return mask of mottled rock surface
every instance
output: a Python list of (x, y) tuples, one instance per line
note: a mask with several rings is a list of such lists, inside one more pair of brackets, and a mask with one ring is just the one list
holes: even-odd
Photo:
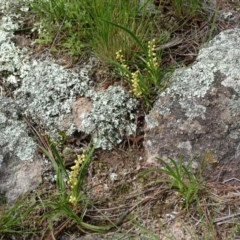
[(217, 36), (204, 48), (199, 53), (197, 60), (192, 66), (185, 69), (180, 69), (175, 72), (169, 86), (159, 97), (150, 113), (146, 117), (146, 131), (144, 143), (148, 161), (154, 161), (156, 156), (164, 158), (170, 157), (177, 158), (183, 156), (185, 160), (194, 159), (204, 159), (221, 164), (240, 163), (240, 59), (240, 29), (223, 31)]
[[(94, 88), (94, 84), (90, 78), (89, 73), (93, 67), (92, 58), (86, 65), (74, 70), (65, 68), (54, 62), (54, 60), (50, 57), (42, 59), (34, 59), (29, 56), (29, 50), (25, 48), (20, 48), (13, 42), (14, 32), (18, 26), (11, 18), (11, 14), (0, 18), (0, 87), (3, 86), (3, 90), (11, 94), (21, 109), (22, 113), (33, 120), (47, 131), (51, 138), (57, 138), (59, 131), (65, 131), (68, 136), (70, 136), (77, 131), (91, 135), (98, 148), (109, 149), (121, 142), (123, 138), (135, 133), (136, 126), (134, 122), (136, 106), (136, 101), (132, 99), (130, 95), (120, 87), (111, 87), (105, 91), (99, 91)], [(80, 98), (85, 98), (92, 103), (92, 107), (87, 114), (82, 114), (82, 109), (85, 108), (83, 101), (81, 106), (78, 100)]]
[(28, 136), (28, 132), (26, 124), (20, 119), (20, 114), (19, 110), (11, 99), (7, 98), (0, 98), (0, 194), (5, 197), (8, 202), (12, 202), (18, 199), (22, 195), (28, 191), (34, 189), (41, 183), (42, 179), (41, 180), (42, 168), (41, 163), (37, 154), (37, 148), (36, 144), (31, 137)]
[(22, 11), (22, 10), (18, 0), (9, 0), (11, 1), (0, 0), (0, 196), (1, 200), (11, 203), (15, 201), (25, 193), (34, 189), (42, 182), (42, 164), (37, 153), (37, 146), (35, 142), (29, 135), (29, 129), (21, 117), (23, 113), (16, 101), (6, 96), (6, 91), (9, 93), (20, 85), (20, 78), (25, 76), (25, 67), (30, 58), (25, 54), (26, 50), (19, 50), (11, 40), (14, 36), (14, 32), (18, 27), (17, 19), (19, 19), (19, 15), (14, 12)]
[[(29, 118), (36, 123), (41, 125), (51, 138), (57, 137), (60, 130), (65, 132), (69, 137), (76, 131), (91, 135), (97, 146), (106, 149), (110, 149), (115, 145), (121, 142), (124, 137), (134, 133), (136, 128), (134, 121), (135, 116), (133, 113), (136, 108), (136, 101), (131, 98), (121, 87), (111, 87), (102, 93), (95, 90), (89, 76), (89, 72), (93, 66), (89, 63), (77, 70), (66, 69), (53, 61), (50, 57), (42, 59), (33, 59), (30, 55), (29, 50), (23, 46), (17, 46), (14, 41), (14, 34), (21, 23), (20, 11), (26, 12), (29, 9), (23, 5), (25, 0), (19, 0), (4, 1), (0, 0), (0, 196), (3, 196), (9, 202), (13, 202), (26, 192), (36, 188), (41, 181), (42, 167), (42, 160), (39, 159), (36, 153), (37, 148), (35, 142), (29, 135), (28, 129), (21, 116)], [(79, 99), (84, 99), (87, 101), (79, 101)]]
[(114, 145), (119, 144), (122, 140), (123, 136), (128, 136), (132, 134), (136, 131), (136, 126), (134, 122), (135, 116), (134, 111), (136, 107), (137, 103), (129, 94), (127, 94), (123, 88), (119, 86), (110, 86), (107, 90), (103, 91), (95, 92), (91, 97), (92, 103), (92, 107), (91, 111), (83, 115), (79, 116), (81, 119), (81, 125), (78, 126), (78, 130), (92, 135), (96, 145), (96, 147), (100, 147), (104, 149), (111, 149)]

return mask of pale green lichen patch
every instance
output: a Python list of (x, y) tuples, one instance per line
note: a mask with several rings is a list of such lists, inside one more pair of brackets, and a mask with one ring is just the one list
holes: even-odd
[(200, 51), (196, 62), (190, 67), (176, 70), (172, 77), (173, 81), (163, 94), (161, 94), (159, 100), (161, 102), (154, 104), (158, 106), (153, 111), (157, 111), (158, 114), (151, 112), (147, 119), (147, 123), (151, 129), (153, 124), (156, 120), (155, 117), (159, 114), (164, 115), (168, 115), (171, 108), (172, 107), (161, 103), (165, 95), (180, 102), (181, 107), (186, 114), (187, 117), (192, 118), (200, 117), (204, 119), (206, 108), (199, 103), (199, 99), (204, 98), (212, 86), (212, 85), (216, 79), (214, 74), (219, 73), (225, 75), (226, 77), (223, 81), (218, 82), (227, 87), (230, 87), (237, 91), (240, 91), (240, 79), (239, 75), (240, 63), (239, 59), (240, 53), (240, 47), (239, 43), (240, 35), (240, 31), (236, 29), (237, 30), (229, 30), (221, 33), (210, 42), (208, 46)]
[(5, 155), (11, 156), (11, 158), (17, 158), (22, 161), (32, 161), (36, 153), (37, 146), (33, 139), (28, 136), (27, 131), (27, 125), (18, 120), (17, 108), (16, 107), (12, 100), (3, 97), (0, 101), (0, 113), (1, 111), (0, 118), (0, 155), (4, 156)]
[(93, 105), (91, 112), (85, 115), (82, 120), (82, 124), (79, 128), (79, 130), (87, 133), (92, 135), (97, 147), (100, 147), (104, 149), (110, 149), (116, 144), (120, 143), (124, 136), (128, 136), (136, 132), (136, 125), (132, 122), (135, 118), (135, 114), (133, 113), (135, 109), (137, 104), (136, 100), (135, 100), (120, 87), (114, 87), (110, 86), (106, 91), (102, 92), (96, 92), (92, 95)]
[(46, 60), (41, 62), (36, 60), (29, 63), (30, 67), (25, 77), (23, 78), (21, 87), (17, 90), (15, 92), (19, 105), (24, 109), (25, 113), (37, 121), (39, 121), (46, 126), (52, 132), (59, 130), (67, 130), (71, 129), (74, 130), (73, 123), (69, 122), (66, 129), (61, 129), (61, 123), (71, 112), (71, 108), (72, 102), (76, 100), (77, 96), (82, 95), (88, 90), (88, 85), (89, 79), (85, 72), (87, 68), (82, 70), (80, 74), (65, 69), (49, 60)]
[(202, 105), (196, 103), (196, 102), (189, 100), (181, 100), (179, 103), (185, 113), (185, 114), (189, 119), (193, 119), (197, 117), (202, 117), (200, 118), (205, 119), (205, 117), (206, 107)]

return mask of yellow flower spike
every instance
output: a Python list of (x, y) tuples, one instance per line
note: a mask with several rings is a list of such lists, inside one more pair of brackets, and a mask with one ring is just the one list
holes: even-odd
[(71, 193), (69, 197), (69, 203), (70, 203), (75, 206), (77, 203), (77, 199), (75, 195), (74, 197), (74, 194), (76, 190), (76, 186), (78, 185), (78, 181), (79, 173), (81, 169), (81, 167), (83, 163), (86, 159), (86, 154), (85, 156), (86, 151), (83, 151), (82, 155), (78, 155), (76, 160), (74, 162), (75, 165), (71, 167), (71, 170), (68, 181), (67, 182), (71, 190)]
[(122, 50), (120, 50), (116, 52), (116, 60), (117, 60), (121, 63), (125, 62), (124, 61), (124, 58), (122, 52)]
[(131, 82), (132, 86), (132, 90), (134, 94), (136, 97), (140, 97), (142, 94), (141, 88), (140, 88), (139, 84), (139, 80), (138, 75), (139, 77), (139, 71), (135, 71), (137, 72), (132, 73), (132, 78)]
[(76, 169), (76, 165), (75, 165), (71, 167), (71, 170), (75, 170)]
[(154, 39), (148, 42), (148, 58), (147, 67), (153, 70), (157, 70), (159, 66), (156, 51), (155, 53), (156, 47), (156, 43), (155, 45), (156, 40)]
[(73, 186), (76, 186), (77, 184), (77, 180), (74, 180), (72, 183)]
[[(82, 155), (78, 155), (76, 160), (74, 161), (75, 165), (71, 167), (71, 170), (68, 181), (67, 182), (71, 190), (74, 191), (74, 190), (78, 183), (78, 179), (80, 170), (83, 163), (86, 159), (86, 154), (85, 156), (86, 151), (83, 151)], [(70, 194), (69, 202), (74, 205), (77, 203), (75, 198), (71, 195)]]
[(71, 195), (69, 198), (69, 202), (73, 205), (75, 206), (77, 204), (77, 200), (76, 197), (75, 197)]
[(121, 69), (120, 71), (122, 76), (128, 78), (130, 78), (131, 77), (129, 71), (130, 70), (128, 66), (125, 64), (125, 60), (123, 54), (122, 55), (122, 50), (120, 50), (116, 52), (116, 60), (120, 63)]

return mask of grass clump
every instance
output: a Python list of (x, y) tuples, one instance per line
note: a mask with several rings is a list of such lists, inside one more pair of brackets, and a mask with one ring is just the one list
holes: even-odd
[(186, 17), (192, 17), (196, 15), (200, 12), (202, 8), (201, 5), (202, 4), (200, 0), (174, 0), (172, 1), (173, 9), (174, 9), (177, 16)]
[(27, 207), (25, 204), (26, 199), (22, 198), (15, 203), (11, 206), (5, 206), (0, 208), (0, 240), (2, 235), (2, 237), (5, 237), (10, 236), (13, 234), (16, 236), (21, 236), (25, 234), (34, 233), (34, 229), (32, 229), (25, 227), (27, 220), (31, 214), (31, 213), (35, 207), (35, 204), (33, 203), (30, 204), (29, 201)]
[[(151, 103), (151, 100), (158, 91), (164, 87), (163, 81), (163, 77), (168, 69), (163, 70), (162, 65), (162, 53), (160, 45), (167, 41), (171, 33), (171, 29), (164, 30), (161, 26), (161, 12), (166, 4), (164, 1), (159, 1), (159, 6), (153, 4), (153, 1), (148, 0), (144, 1), (134, 0), (129, 1), (115, 0), (73, 0), (69, 1), (63, 0), (34, 0), (31, 4), (34, 13), (39, 17), (42, 30), (40, 34), (38, 42), (50, 44), (52, 50), (62, 50), (66, 49), (71, 56), (77, 57), (92, 49), (100, 59), (113, 64), (121, 74), (120, 75), (130, 84), (133, 94), (138, 98), (143, 98), (147, 103)], [(173, 0), (170, 5), (172, 10), (178, 15), (186, 15), (191, 17), (201, 9), (201, 5), (199, 0), (193, 0), (189, 1), (181, 0)]]
[(68, 50), (69, 54), (73, 56), (81, 53), (85, 45), (83, 44), (89, 37), (89, 31), (87, 31), (87, 26), (90, 21), (90, 16), (87, 15), (84, 10), (84, 5), (80, 1), (75, 0), (71, 1), (61, 0), (33, 0), (30, 4), (34, 12), (40, 20), (39, 26), (37, 26), (39, 33), (39, 38), (36, 42), (43, 44), (51, 44), (52, 50), (59, 48), (64, 48)]
[(51, 162), (56, 176), (56, 188), (48, 192), (39, 190), (36, 191), (36, 195), (33, 199), (31, 196), (21, 199), (9, 207), (7, 206), (0, 208), (0, 237), (18, 236), (21, 237), (25, 236), (28, 237), (37, 235), (38, 236), (42, 235), (42, 239), (49, 239), (53, 236), (56, 237), (66, 228), (73, 226), (83, 232), (89, 231), (92, 232), (106, 232), (115, 225), (113, 223), (104, 225), (105, 223), (101, 226), (89, 223), (85, 219), (85, 215), (89, 207), (90, 202), (87, 196), (88, 189), (84, 189), (86, 176), (90, 162), (91, 162), (94, 150), (94, 146), (91, 144), (78, 156), (70, 170), (66, 169), (63, 158), (54, 143), (47, 139), (41, 140), (44, 145), (41, 149)]
[[(128, 55), (127, 58), (131, 58), (135, 43), (128, 33), (121, 29), (114, 27), (111, 23), (117, 24), (127, 29), (135, 34), (140, 39), (145, 42), (157, 36), (161, 38), (162, 31), (159, 27), (159, 14), (167, 3), (164, 1), (159, 1), (158, 5), (154, 6), (153, 1), (149, 0), (144, 1), (134, 0), (129, 1), (115, 0), (62, 0), (35, 0), (29, 1), (34, 13), (40, 19), (40, 34), (38, 42), (45, 44), (51, 44), (52, 50), (57, 49), (66, 49), (71, 56), (77, 56), (83, 53), (87, 49), (92, 49), (101, 59), (109, 61), (114, 59), (116, 51), (121, 49)], [(192, 17), (202, 10), (201, 1), (197, 0), (175, 0), (170, 3), (171, 7), (177, 16)]]
[(179, 162), (171, 158), (170, 157), (168, 161), (162, 159), (158, 159), (162, 165), (161, 172), (165, 173), (168, 177), (169, 178), (165, 181), (169, 184), (169, 187), (173, 188), (183, 199), (184, 204), (188, 210), (190, 205), (198, 200), (199, 194), (203, 189), (204, 185), (203, 184), (203, 180), (200, 174), (196, 174), (192, 171), (191, 170), (191, 160), (186, 166), (183, 162), (181, 158)]
[(177, 193), (181, 199), (181, 201), (186, 209), (189, 209), (190, 205), (194, 204), (198, 202), (200, 193), (204, 190), (204, 183), (201, 171), (195, 172), (191, 170), (191, 166), (192, 162), (190, 160), (186, 165), (181, 159), (178, 161), (171, 158), (167, 160), (162, 160), (164, 159), (157, 158), (162, 167), (158, 168), (149, 169), (143, 172), (140, 176), (143, 177), (144, 175), (156, 172), (157, 173), (164, 174), (165, 176), (160, 175), (161, 179), (157, 179), (157, 183), (166, 183), (169, 189), (171, 189)]
[(107, 22), (115, 22), (130, 30), (140, 38), (143, 39), (147, 36), (151, 27), (150, 19), (148, 15), (144, 10), (144, 6), (140, 6), (138, 0), (127, 1), (117, 0), (81, 0), (83, 1), (75, 0), (68, 1), (64, 0), (34, 0), (31, 4), (34, 13), (39, 17), (43, 31), (41, 31), (38, 42), (47, 44), (51, 44), (56, 48), (67, 48), (70, 55), (75, 56), (81, 54), (85, 50), (89, 48), (93, 49), (95, 53), (105, 60), (114, 59), (115, 53), (119, 48), (126, 50), (129, 50), (132, 45), (133, 47), (133, 42), (127, 33), (116, 28)]

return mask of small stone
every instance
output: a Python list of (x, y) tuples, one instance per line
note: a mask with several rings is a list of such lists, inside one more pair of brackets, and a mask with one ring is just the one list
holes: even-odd
[(111, 173), (109, 176), (111, 181), (114, 182), (118, 179), (118, 174), (114, 173)]

